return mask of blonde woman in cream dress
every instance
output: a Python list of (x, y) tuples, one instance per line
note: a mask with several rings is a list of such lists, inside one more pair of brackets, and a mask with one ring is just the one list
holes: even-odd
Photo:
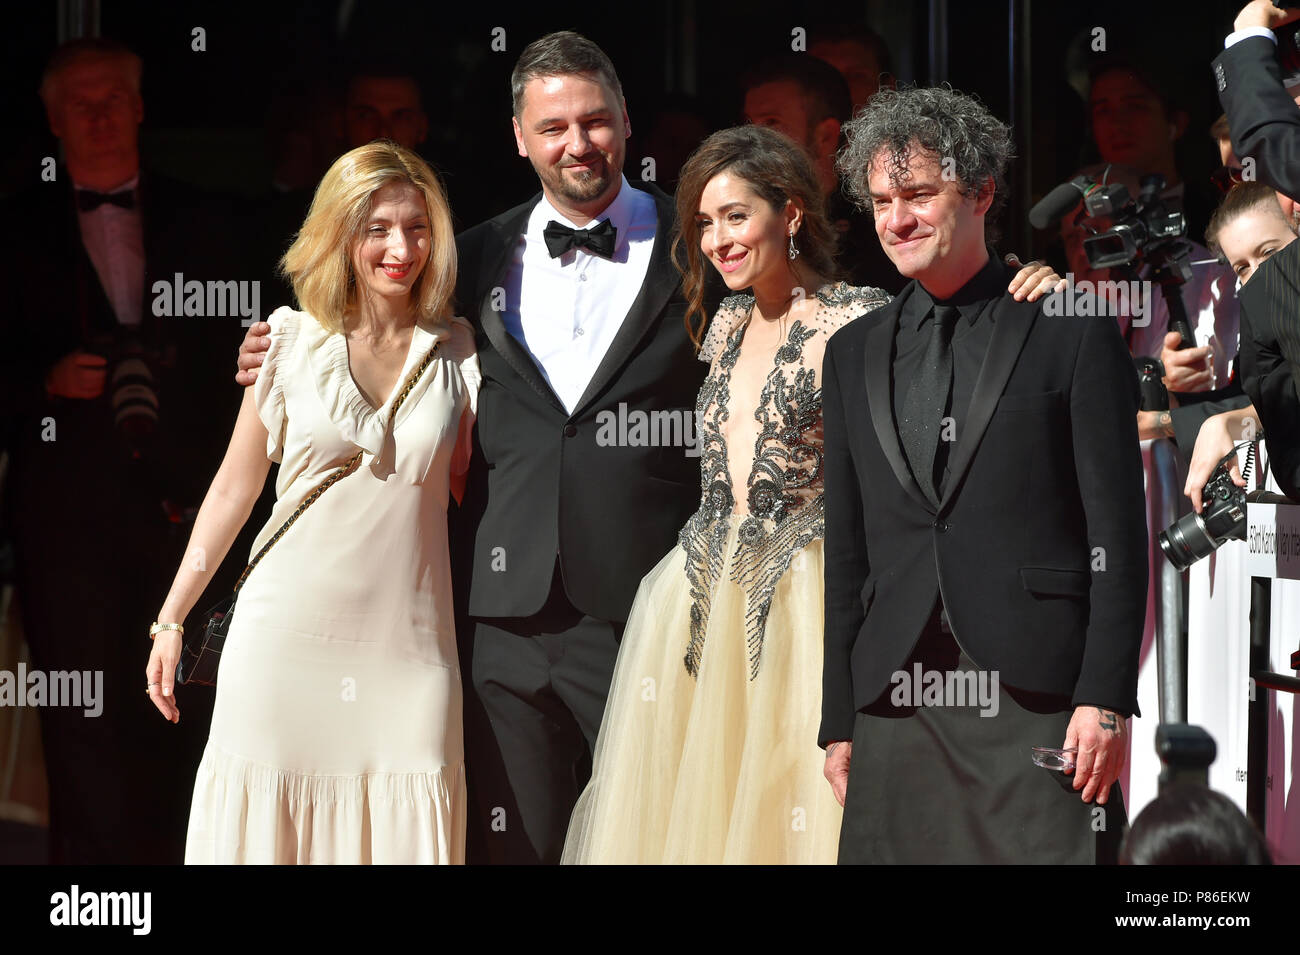
[[(449, 314), (457, 264), (451, 222), (441, 183), (418, 155), (381, 140), (340, 157), (323, 178), (307, 219), (283, 262), (302, 311), (281, 307), (270, 316), (270, 345), (253, 387), (246, 391), (230, 446), (196, 520), (186, 558), (159, 613), (158, 622), (183, 622), (248, 516), (273, 460), (280, 463), (275, 509), (253, 546), (255, 554), (322, 481), (360, 452), (359, 464), (319, 496), (266, 554), (241, 588), (221, 662), (209, 742), (196, 776), (186, 853), (186, 863), (463, 863), (466, 805), (461, 694), (448, 563), (446, 510), (467, 469), (479, 373), (470, 326)], [(182, 642), (177, 630), (157, 634), (147, 670), (150, 695), (165, 718), (179, 720), (173, 673)]]

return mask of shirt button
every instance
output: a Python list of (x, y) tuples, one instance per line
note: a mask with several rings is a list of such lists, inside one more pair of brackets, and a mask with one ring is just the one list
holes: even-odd
[(587, 277), (585, 273), (583, 273), (578, 276), (579, 280), (584, 282), (587, 281)]
[(563, 432), (564, 436), (571, 438), (577, 435), (578, 431), (575, 425), (568, 424), (564, 427)]
[(577, 337), (584, 335), (584, 331), (581, 327), (574, 329), (574, 336)]
[(936, 519), (933, 524), (933, 527), (941, 533), (946, 532), (948, 528), (948, 524), (942, 519)]

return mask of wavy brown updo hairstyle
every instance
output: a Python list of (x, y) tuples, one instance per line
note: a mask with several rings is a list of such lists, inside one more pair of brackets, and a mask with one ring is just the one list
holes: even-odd
[[(709, 319), (703, 304), (706, 274), (697, 221), (703, 190), (714, 177), (725, 172), (742, 180), (779, 213), (791, 199), (804, 210), (803, 222), (795, 240), (800, 254), (797, 263), (830, 280), (839, 277), (834, 259), (836, 236), (825, 214), (821, 189), (810, 160), (801, 147), (788, 137), (770, 128), (749, 125), (725, 129), (711, 135), (695, 150), (682, 168), (676, 194), (678, 224), (673, 243), (673, 260), (683, 276), (683, 290), (687, 301), (686, 328), (698, 349)], [(685, 251), (686, 265), (682, 264), (681, 253)]]

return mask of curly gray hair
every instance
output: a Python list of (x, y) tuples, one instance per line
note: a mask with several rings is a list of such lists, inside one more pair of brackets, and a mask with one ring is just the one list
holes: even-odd
[[(994, 184), (994, 199), (985, 220), (990, 226), (1005, 203), (1005, 169), (1014, 152), (1010, 128), (991, 114), (979, 100), (946, 86), (879, 91), (843, 129), (846, 141), (837, 157), (837, 168), (845, 189), (862, 210), (872, 211), (869, 177), (873, 161), (881, 160), (893, 186), (906, 180), (914, 149), (953, 161), (952, 169), (963, 197), (978, 192), (990, 178)], [(992, 229), (986, 225), (986, 231), (992, 239)]]

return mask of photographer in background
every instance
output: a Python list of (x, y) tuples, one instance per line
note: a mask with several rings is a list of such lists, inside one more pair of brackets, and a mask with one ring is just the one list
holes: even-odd
[(58, 863), (127, 863), (180, 861), (188, 790), (204, 739), (201, 710), (190, 732), (163, 742), (144, 688), (139, 620), (148, 620), (167, 586), (169, 562), (180, 560), (186, 507), (196, 503), (224, 448), (210, 436), (230, 426), (239, 396), (226, 380), (224, 355), (239, 333), (239, 317), (156, 316), (154, 282), (199, 279), (240, 280), (249, 274), (224, 258), (238, 245), (215, 201), (202, 199), (191, 188), (140, 169), (138, 142), (143, 112), (140, 59), (120, 42), (83, 38), (61, 46), (50, 59), (39, 87), (52, 134), (59, 140), (67, 164), (32, 170), (32, 186), (5, 204), (7, 228), (0, 240), (0, 279), (6, 291), (4, 326), (5, 445), (12, 458), (3, 502), (15, 552), (17, 593), (33, 671), (75, 673), (100, 682), (97, 706), (40, 705), (39, 711), (50, 793), (51, 862)]
[[(1286, 276), (1295, 274), (1296, 225), (1284, 212), (1273, 189), (1261, 182), (1248, 182), (1234, 186), (1211, 221), (1208, 238), (1239, 278), (1242, 303), (1241, 377), (1252, 406), (1211, 416), (1198, 433), (1186, 489), (1199, 513), (1201, 489), (1220, 459), (1236, 444), (1251, 437), (1262, 427), (1269, 452), (1270, 467), (1279, 486), (1292, 499), (1300, 500), (1300, 406), (1291, 363), (1285, 359), (1278, 338), (1268, 330), (1275, 326), (1269, 319), (1273, 308), (1287, 308), (1287, 301), (1295, 305), (1280, 315), (1278, 325), (1290, 324), (1292, 342), (1300, 325), (1300, 305)], [(1273, 277), (1264, 285), (1247, 285), (1262, 270)], [(1235, 464), (1230, 473), (1237, 486), (1246, 486)]]
[[(1181, 337), (1170, 329), (1170, 312), (1161, 287), (1153, 282), (1148, 315), (1116, 314), (1117, 319), (1132, 356), (1159, 358), (1165, 371), (1163, 383), (1170, 394), (1170, 409), (1140, 411), (1137, 419), (1140, 440), (1168, 437), (1189, 454), (1205, 414), (1196, 409), (1203, 403), (1230, 400), (1241, 391), (1232, 379), (1232, 364), (1237, 355), (1239, 312), (1234, 294), (1235, 278), (1227, 267), (1217, 263), (1204, 264), (1213, 257), (1208, 249), (1188, 239), (1193, 270), (1191, 280), (1180, 287), (1182, 303), (1196, 341), (1193, 347), (1181, 348)], [(1093, 269), (1083, 245), (1091, 230), (1104, 231), (1114, 223), (1107, 217), (1086, 219), (1082, 205), (1061, 220), (1061, 233), (1069, 268), (1076, 281), (1105, 282), (1124, 278), (1117, 269)], [(1141, 175), (1134, 167), (1114, 165), (1086, 167), (1078, 173), (1093, 180), (1123, 184), (1131, 196), (1139, 195)], [(1141, 280), (1150, 281), (1150, 268), (1144, 264), (1137, 274)]]

